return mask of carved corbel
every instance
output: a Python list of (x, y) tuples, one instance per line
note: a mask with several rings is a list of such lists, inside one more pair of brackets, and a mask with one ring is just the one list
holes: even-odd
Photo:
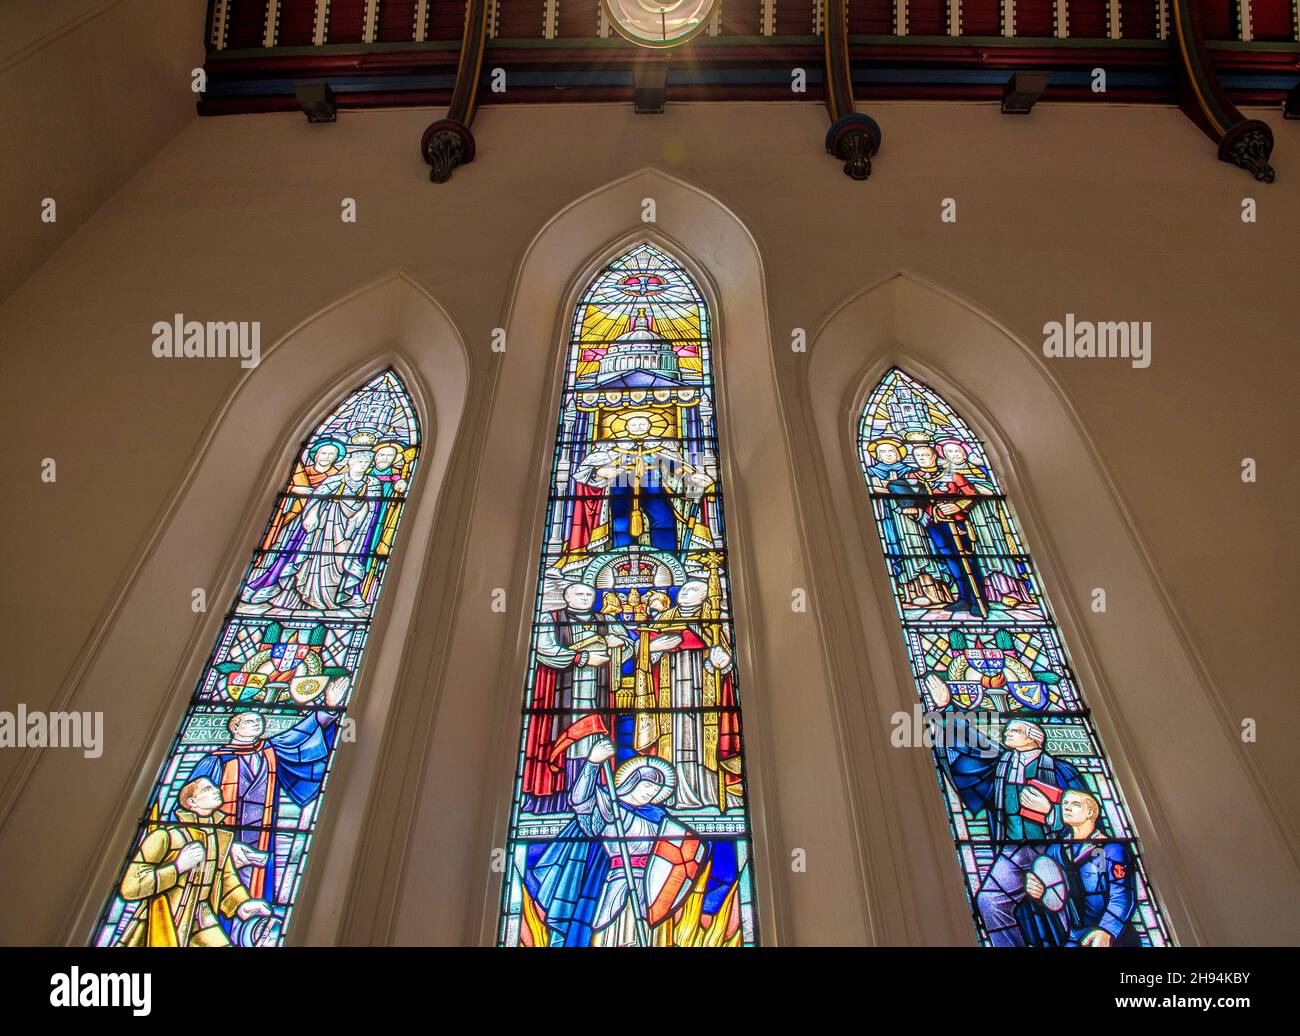
[(832, 123), (825, 142), (827, 152), (844, 162), (843, 172), (855, 180), (866, 180), (871, 172), (871, 158), (880, 149), (881, 131), (875, 120), (855, 110), (848, 50), (846, 0), (826, 0), (824, 33), (825, 100)]
[(1276, 172), (1269, 163), (1274, 143), (1272, 130), (1266, 123), (1244, 117), (1228, 97), (1216, 76), (1205, 46), (1195, 0), (1170, 0), (1174, 58), (1178, 73), (1182, 111), (1218, 145), (1218, 159), (1247, 170), (1260, 182), (1273, 183)]
[(485, 51), (489, 8), (488, 0), (467, 0), (465, 27), (452, 97), (446, 117), (431, 124), (424, 132), (420, 146), (422, 158), (430, 167), (430, 181), (437, 183), (447, 183), (456, 168), (473, 160), (475, 153), (475, 141), (470, 129), (477, 107), (477, 90)]

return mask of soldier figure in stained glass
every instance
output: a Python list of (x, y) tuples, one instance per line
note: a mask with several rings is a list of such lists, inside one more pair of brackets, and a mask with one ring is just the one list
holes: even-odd
[(160, 947), (232, 945), (221, 921), (271, 915), (271, 907), (246, 887), (235, 868), (240, 854), (234, 834), (212, 823), (222, 803), (221, 792), (210, 779), (195, 777), (181, 788), (173, 821), (152, 824), (135, 853), (118, 888), (125, 901), (143, 903), (115, 945)]
[(1093, 795), (1078, 789), (1064, 792), (1061, 803), (1062, 817), (1070, 832), (1064, 841), (1044, 847), (1042, 854), (1057, 864), (1064, 878), (1064, 896), (1061, 902), (1044, 907), (1047, 890), (1041, 878), (1031, 870), (1025, 875), (1027, 901), (1017, 910), (1026, 944), (1095, 947), (1142, 945), (1131, 925), (1136, 903), (1134, 870), (1129, 849), (1123, 842), (1107, 841), (1099, 829), (1101, 805)]
[(916, 520), (926, 490), (913, 463), (907, 459), (908, 446), (898, 437), (881, 437), (869, 443), (867, 448), (874, 463), (867, 465), (866, 470), (871, 491), (874, 495), (889, 494), (876, 500), (876, 511), (889, 565), (896, 584), (903, 592), (906, 602), (920, 607), (949, 604), (954, 595), (948, 590), (945, 569), (927, 556), (930, 548), (921, 526)]
[(950, 478), (961, 477), (964, 482), (981, 494), (992, 494), (995, 490), (992, 478), (987, 468), (976, 464), (971, 460), (968, 446), (958, 438), (942, 438), (935, 444), (940, 452), (942, 465), (948, 470)]
[(594, 716), (576, 723), (582, 742), (593, 741), (568, 795), (574, 818), (531, 867), (526, 879), (528, 892), (551, 930), (550, 946), (623, 946), (667, 944), (654, 933), (686, 898), (708, 857), (708, 847), (693, 830), (674, 820), (662, 805), (673, 798), (674, 769), (661, 760), (634, 756), (613, 771), (609, 765), (617, 751), (607, 736), (585, 732), (600, 729)]

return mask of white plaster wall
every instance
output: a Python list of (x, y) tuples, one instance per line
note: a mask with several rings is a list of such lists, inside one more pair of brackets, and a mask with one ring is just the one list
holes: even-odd
[[(0, 6), (0, 138), (7, 142), (0, 155), (0, 300), (6, 297), (177, 132), (195, 118), (197, 95), (190, 91), (191, 71), (203, 63), (205, 0), (8, 0)], [(47, 197), (56, 201), (56, 223), (42, 221), (43, 202)]]

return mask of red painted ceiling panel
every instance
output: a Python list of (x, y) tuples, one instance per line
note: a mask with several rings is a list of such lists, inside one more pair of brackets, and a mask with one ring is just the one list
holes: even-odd
[(894, 35), (894, 0), (848, 0), (848, 30), (850, 34), (875, 35)]
[(1236, 0), (1198, 0), (1199, 18), (1204, 38), (1208, 40), (1231, 40), (1239, 38), (1236, 27)]
[(596, 38), (598, 29), (598, 0), (558, 0), (557, 35), (563, 38)]
[(1295, 29), (1293, 22), (1294, 11), (1293, 0), (1252, 0), (1252, 39), (1266, 41), (1293, 41)]
[(1120, 6), (1121, 26), (1121, 36), (1125, 39), (1158, 39), (1158, 13), (1156, 0), (1121, 0)]
[(264, 39), (267, 0), (231, 0), (227, 8), (227, 25), (225, 46), (229, 49), (237, 49), (262, 47)]
[(1069, 0), (1067, 21), (1068, 33), (1071, 38), (1104, 38), (1108, 36), (1108, 0)]
[(410, 42), (416, 39), (415, 24), (418, 0), (380, 0), (376, 28), (376, 42)]
[(1017, 0), (1015, 11), (1015, 32), (1017, 36), (1028, 37), (1052, 37), (1055, 33), (1055, 5), (1053, 0)]
[(961, 31), (963, 35), (974, 36), (1001, 36), (1002, 32), (1001, 0), (963, 0), (961, 7)]
[(366, 0), (330, 0), (326, 28), (326, 43), (355, 43), (363, 41), (366, 10)]
[(544, 0), (499, 0), (497, 36), (501, 38), (541, 38), (543, 34)]
[(776, 35), (811, 35), (813, 31), (813, 0), (775, 0), (775, 10), (774, 15)]
[(947, 35), (948, 29), (947, 0), (909, 0), (907, 11), (908, 35)]
[(277, 42), (278, 46), (310, 46), (314, 41), (316, 6), (314, 0), (280, 0)]
[(459, 40), (463, 38), (466, 6), (465, 0), (432, 0), (428, 6), (427, 40)]
[(722, 0), (721, 21), (723, 35), (759, 35), (761, 31), (762, 4), (760, 0)]

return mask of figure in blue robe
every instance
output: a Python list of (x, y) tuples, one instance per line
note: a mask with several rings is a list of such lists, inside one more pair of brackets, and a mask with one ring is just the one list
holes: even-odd
[[(619, 923), (630, 929), (643, 924), (646, 901), (645, 871), (661, 823), (668, 813), (656, 803), (636, 801), (646, 796), (648, 783), (671, 794), (671, 767), (653, 767), (654, 759), (628, 773), (612, 795), (601, 781), (601, 767), (589, 757), (573, 784), (569, 798), (575, 817), (530, 865), (524, 879), (527, 891), (544, 915), (552, 946), (591, 946), (598, 933)], [(632, 940), (630, 930), (610, 940), (621, 944)], [(623, 851), (624, 844), (633, 871), (629, 882)]]
[(240, 879), (254, 897), (278, 901), (278, 862), (288, 857), (292, 833), (278, 832), (281, 795), (300, 807), (313, 802), (320, 793), (337, 733), (337, 716), (331, 712), (315, 710), (292, 727), (268, 738), (263, 736), (266, 722), (260, 712), (241, 713), (230, 718), (231, 740), (197, 761), (186, 781), (206, 777), (222, 790), (222, 823), (237, 828), (234, 839), (266, 855), (265, 863), (238, 868)]
[[(1041, 848), (1042, 856), (1055, 863), (1062, 886), (1044, 875), (1053, 868), (1040, 868), (1041, 858), (1033, 863), (1034, 871), (1026, 879), (1026, 896), (1015, 911), (1027, 946), (1140, 946), (1141, 938), (1131, 924), (1137, 905), (1136, 877), (1130, 848), (1121, 841), (1106, 841), (1098, 826), (1103, 812), (1099, 800), (1090, 793), (1072, 790), (1062, 796), (1062, 814), (1071, 831), (1064, 840)], [(1053, 898), (1047, 896), (1049, 880), (1055, 886)]]
[[(1001, 746), (979, 732), (968, 716), (956, 711), (950, 715), (941, 757), (944, 769), (965, 810), (973, 816), (987, 814), (992, 838), (998, 845), (997, 854), (976, 895), (977, 906), (992, 945), (1024, 945), (1024, 935), (1015, 910), (1025, 898), (1025, 874), (1042, 848), (1026, 843), (1058, 841), (1068, 830), (1056, 803), (1040, 817), (1021, 800), (1031, 780), (1058, 790), (1058, 794), (1071, 789), (1086, 791), (1087, 787), (1075, 766), (1044, 751), (1045, 731), (1037, 724), (1015, 719), (1006, 725)], [(950, 702), (940, 704), (951, 712)]]

